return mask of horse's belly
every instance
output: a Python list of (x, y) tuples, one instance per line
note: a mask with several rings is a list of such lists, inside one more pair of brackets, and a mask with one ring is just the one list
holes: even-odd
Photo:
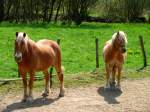
[(53, 62), (54, 64), (53, 60), (47, 59), (48, 60), (44, 60), (39, 62), (38, 63), (36, 66), (36, 71), (42, 71), (47, 69), (52, 66), (53, 66)]
[(108, 62), (109, 66), (113, 66), (111, 67), (115, 66), (119, 66), (123, 64), (123, 61), (116, 60), (112, 60)]

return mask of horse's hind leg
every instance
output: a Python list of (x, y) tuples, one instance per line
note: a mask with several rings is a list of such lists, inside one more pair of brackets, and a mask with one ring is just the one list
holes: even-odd
[(47, 97), (49, 95), (50, 83), (49, 84), (50, 74), (48, 72), (48, 70), (47, 70), (43, 72), (45, 76), (45, 89), (42, 95), (43, 97)]
[(60, 82), (60, 92), (59, 97), (63, 97), (65, 92), (64, 85), (64, 76), (63, 71), (61, 67), (55, 67), (55, 68), (57, 72), (58, 78)]

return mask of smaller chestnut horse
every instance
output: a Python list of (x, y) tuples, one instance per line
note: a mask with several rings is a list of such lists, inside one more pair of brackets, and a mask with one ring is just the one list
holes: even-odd
[[(35, 42), (28, 37), (26, 33), (22, 32), (16, 32), (15, 47), (15, 54), (14, 52), (15, 61), (17, 62), (18, 66), (19, 72), (22, 78), (24, 89), (24, 94), (22, 102), (23, 101), (32, 101), (33, 98), (32, 93), (33, 84), (35, 73), (35, 72), (39, 71), (43, 71), (43, 72), (45, 76), (45, 89), (43, 95), (42, 93), (43, 97), (44, 97), (48, 96), (50, 87), (49, 80), (51, 74), (49, 74), (48, 69), (49, 67), (53, 67), (56, 69), (59, 81), (60, 81), (60, 92), (59, 96), (64, 96), (64, 89), (63, 72), (61, 66), (61, 51), (59, 45), (55, 42), (51, 40), (45, 40), (47, 39), (40, 40), (37, 42)], [(30, 77), (29, 84), (29, 92), (27, 88), (28, 86), (27, 80), (26, 78), (28, 72)]]
[(107, 41), (103, 49), (103, 54), (105, 63), (106, 75), (106, 84), (105, 88), (112, 88), (110, 87), (114, 88), (116, 83), (115, 80), (116, 75), (116, 71), (118, 71), (117, 79), (117, 83), (116, 87), (119, 89), (121, 89), (120, 81), (122, 66), (124, 62), (125, 58), (125, 56), (127, 40), (125, 33), (123, 31), (119, 31), (116, 33), (114, 33), (111, 40)]

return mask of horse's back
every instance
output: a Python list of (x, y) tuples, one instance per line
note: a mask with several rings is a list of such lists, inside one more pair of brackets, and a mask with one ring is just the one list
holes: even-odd
[(47, 47), (51, 49), (52, 50), (48, 51), (54, 53), (55, 59), (55, 64), (58, 63), (56, 64), (60, 63), (61, 65), (61, 50), (58, 44), (56, 44), (58, 43), (52, 40), (45, 39), (41, 39), (43, 40), (39, 40), (37, 43), (36, 41), (37, 47), (38, 45), (41, 50), (43, 47)]
[(51, 46), (58, 46), (56, 42), (52, 40), (44, 39), (40, 40), (35, 43), (38, 45), (43, 45), (46, 46), (44, 45), (48, 46), (46, 45)]
[(60, 52), (60, 47), (59, 46), (55, 41), (46, 39), (41, 39), (43, 40), (39, 40), (39, 41), (35, 43), (39, 46), (46, 46), (51, 47), (54, 51), (55, 52)]

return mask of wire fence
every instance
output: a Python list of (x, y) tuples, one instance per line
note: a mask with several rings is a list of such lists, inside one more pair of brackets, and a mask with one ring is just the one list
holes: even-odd
[[(75, 40), (68, 43), (68, 44), (66, 45), (70, 47), (62, 47), (63, 45), (63, 41), (60, 40), (62, 52), (62, 61), (63, 65), (65, 68), (65, 74), (73, 74), (81, 72), (90, 72), (98, 68), (102, 70), (104, 70), (104, 63), (103, 58), (102, 51), (104, 44), (100, 44), (105, 40), (100, 37), (96, 38), (94, 37), (92, 38), (87, 40), (79, 38)], [(145, 53), (141, 52), (141, 45), (139, 41), (137, 41), (137, 46), (139, 47), (135, 48), (133, 46), (133, 49), (139, 49), (135, 51), (129, 48), (127, 53), (127, 57), (124, 65), (124, 69), (127, 70), (138, 70), (143, 67), (145, 67), (146, 66), (142, 64), (145, 63), (148, 65), (148, 58), (150, 58), (150, 54), (148, 54), (148, 50), (145, 46), (144, 52), (145, 50)], [(3, 66), (0, 66), (1, 71), (0, 74), (9, 74), (10, 77), (15, 78), (18, 76), (18, 72), (17, 65), (14, 66), (13, 53), (11, 56), (5, 57), (1, 60), (6, 63), (3, 63)], [(11, 54), (8, 52), (14, 52), (9, 49), (4, 53), (2, 54), (3, 56)], [(13, 44), (11, 43), (9, 43), (13, 40), (9, 41), (10, 37), (7, 42), (9, 48), (12, 48)], [(11, 59), (7, 57), (12, 57), (10, 62), (10, 60), (9, 60), (9, 64), (7, 59), (9, 59)], [(41, 73), (38, 73), (37, 76), (41, 75)], [(3, 44), (5, 44), (6, 40), (5, 39)], [(144, 46), (144, 41), (145, 40), (142, 40), (143, 42), (142, 42)], [(146, 60), (146, 62), (143, 62), (143, 60)], [(80, 39), (82, 40), (77, 40)], [(2, 48), (3, 50), (3, 45)], [(11, 68), (10, 66), (11, 64)]]

